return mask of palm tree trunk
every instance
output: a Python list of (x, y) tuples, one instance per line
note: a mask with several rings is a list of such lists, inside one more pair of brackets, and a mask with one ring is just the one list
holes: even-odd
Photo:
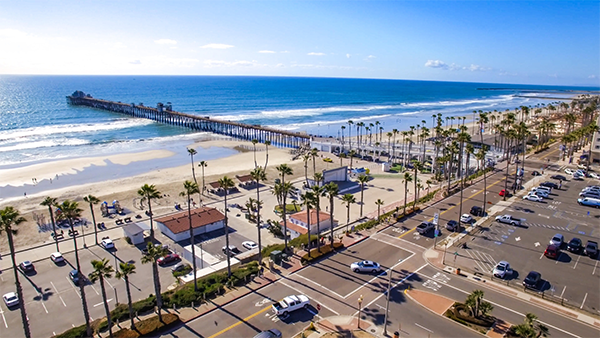
[(129, 279), (127, 275), (125, 276), (124, 276), (126, 287), (126, 291), (128, 300), (129, 318), (130, 316), (131, 326), (131, 330), (135, 330), (134, 312), (133, 311), (132, 301), (130, 287)]
[(405, 188), (404, 205), (404, 212), (403, 210), (404, 215), (406, 215), (407, 195), (407, 191), (408, 181), (405, 180)]
[(363, 200), (364, 192), (364, 183), (361, 183), (361, 196), (360, 213), (360, 218), (364, 217), (363, 216), (363, 210), (364, 198)]
[(112, 325), (112, 320), (110, 312), (107, 301), (106, 289), (105, 288), (104, 282), (104, 278), (101, 274), (100, 277), (100, 283), (104, 307), (107, 318), (108, 328), (110, 337), (113, 338)]
[(55, 235), (54, 238), (57, 252), (60, 252), (58, 238), (56, 230), (56, 227), (54, 218), (51, 205), (48, 205), (49, 211), (49, 212), (51, 219), (53, 231)]
[(19, 301), (19, 305), (23, 327), (25, 338), (31, 338), (31, 333), (29, 323), (26, 312), (25, 304), (23, 294), (21, 283), (20, 283), (15, 254), (14, 244), (12, 236), (12, 229), (7, 229), (8, 240), (9, 244), (10, 254), (13, 265), (13, 270), (15, 279), (15, 283), (17, 294)]
[(198, 291), (197, 282), (197, 272), (196, 274), (197, 268), (195, 250), (194, 236), (193, 231), (191, 216), (191, 204), (190, 206), (191, 199), (189, 193), (187, 194), (188, 212), (189, 230), (191, 246), (192, 250), (192, 260), (194, 279), (194, 291), (196, 292)]
[(224, 226), (226, 241), (226, 256), (228, 272), (228, 278), (231, 277), (231, 265), (230, 261), (229, 242), (228, 220), (227, 216), (228, 212), (227, 197), (228, 193), (228, 189), (225, 189), (225, 194), (224, 198), (225, 208), (224, 212), (225, 214), (224, 222)]
[(334, 240), (333, 241), (334, 236), (334, 223), (333, 214), (334, 210), (333, 196), (331, 196), (330, 199), (330, 231), (331, 247), (332, 251), (334, 248), (334, 244), (333, 246)]
[(320, 229), (320, 200), (317, 196), (316, 217), (317, 224), (316, 222), (317, 228), (317, 249), (320, 253), (320, 243), (321, 245), (320, 236), (321, 238)]
[(163, 321), (162, 316), (162, 300), (161, 287), (159, 275), (158, 266), (156, 260), (153, 260), (152, 263), (153, 274), (156, 299), (157, 312), (159, 320), (162, 324)]
[[(286, 253), (288, 250), (288, 242), (287, 229), (286, 208), (286, 202), (287, 192), (284, 192), (282, 198), (283, 205), (282, 210), (282, 214), (284, 226), (284, 249)], [(282, 175), (282, 185), (286, 184), (285, 183), (284, 179), (285, 175)]]
[(94, 228), (95, 236), (95, 242), (97, 246), (99, 244), (98, 239), (98, 234), (97, 227), (95, 219), (95, 214), (93, 209), (93, 205), (94, 204), (90, 203), (90, 209), (91, 211)]
[(90, 318), (84, 286), (84, 280), (81, 268), (76, 237), (74, 232), (74, 228), (73, 223), (71, 219), (69, 219), (69, 223), (71, 230), (73, 234), (74, 252), (75, 250), (76, 263), (79, 277), (78, 284), (80, 291), (82, 306), (84, 314), (84, 318), (86, 323), (86, 332), (89, 338), (92, 334), (90, 323)]
[(310, 207), (307, 203), (306, 212), (307, 210), (307, 223), (308, 237), (308, 241), (307, 243), (308, 247), (308, 252), (310, 257), (311, 245), (311, 233), (310, 214)]
[(151, 207), (151, 202), (149, 196), (148, 198), (149, 213), (150, 225), (150, 236), (151, 242), (154, 242), (154, 234), (153, 219), (153, 215)]
[(260, 213), (260, 207), (259, 186), (259, 182), (257, 179), (257, 204), (256, 221), (258, 232), (258, 242), (259, 256), (259, 260), (258, 261), (260, 266), (262, 263), (262, 249), (261, 234)]
[(463, 200), (464, 181), (463, 178), (463, 169), (462, 171), (463, 161), (464, 144), (465, 143), (461, 142), (460, 152), (459, 157), (458, 172), (460, 176), (459, 177), (461, 186), (460, 190), (460, 194), (459, 215), (459, 226), (460, 224), (460, 218), (462, 214)]
[(417, 165), (414, 165), (415, 169), (414, 186), (414, 194), (413, 205), (412, 209), (414, 210), (416, 206), (417, 202), (417, 176), (418, 174)]

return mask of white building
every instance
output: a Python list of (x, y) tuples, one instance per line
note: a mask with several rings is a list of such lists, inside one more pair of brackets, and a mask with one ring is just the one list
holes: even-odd
[[(590, 163), (600, 163), (600, 132), (595, 132), (592, 139), (592, 145), (591, 150)], [(597, 121), (597, 124), (600, 125), (600, 116)]]
[[(177, 213), (155, 219), (157, 226), (162, 233), (176, 242), (186, 240), (190, 238), (188, 214), (186, 210), (181, 212)], [(225, 216), (215, 208), (204, 207), (191, 210), (191, 218), (194, 237), (195, 235), (206, 233), (224, 228), (224, 222)]]
[[(305, 211), (301, 211), (289, 216), (287, 223), (287, 229), (290, 233), (291, 240), (302, 235), (308, 233), (308, 226), (309, 222), (307, 213)], [(329, 231), (332, 226), (329, 214), (320, 210), (319, 215), (319, 229), (321, 233)], [(310, 226), (311, 234), (313, 235), (317, 234), (317, 210), (310, 210)], [(337, 222), (334, 218), (333, 228), (337, 227)], [(283, 221), (280, 222), (283, 229)]]
[(144, 242), (144, 229), (139, 225), (136, 223), (129, 223), (129, 224), (125, 226), (121, 229), (123, 229), (124, 236), (130, 238), (131, 241), (133, 245), (135, 245), (140, 244)]

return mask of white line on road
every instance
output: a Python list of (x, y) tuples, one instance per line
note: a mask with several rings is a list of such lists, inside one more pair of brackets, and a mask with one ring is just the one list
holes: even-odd
[(593, 270), (592, 275), (594, 275), (597, 267), (598, 265), (598, 259), (595, 264), (595, 266)]
[[(372, 284), (370, 283), (383, 275), (383, 272), (379, 274), (355, 289), (343, 297), (341, 298), (345, 299), (357, 291), (369, 284)], [(397, 263), (390, 268), (391, 269), (386, 270), (388, 274), (389, 272), (390, 274), (390, 270), (392, 270), (397, 266), (406, 261), (415, 255), (413, 252), (410, 256)]]
[[(386, 308), (378, 304), (375, 304), (376, 306), (385, 311), (386, 309)], [(390, 312), (392, 311), (387, 310)]]
[(580, 307), (580, 309), (582, 309), (587, 298), (588, 293), (586, 293), (584, 297), (583, 301)]
[(565, 285), (561, 294), (560, 298), (563, 298), (564, 293), (566, 289), (566, 287)]
[(66, 305), (59, 292), (51, 280), (50, 282), (51, 284), (59, 298), (65, 307), (66, 307)]
[(95, 289), (93, 285), (90, 285), (94, 291), (95, 291), (97, 295), (100, 295), (100, 293)]
[[(47, 314), (49, 313), (44, 303), (43, 298), (42, 298), (41, 303), (44, 309)], [(40, 297), (42, 297), (42, 296), (43, 295), (39, 294)]]
[(581, 256), (579, 255), (577, 260), (573, 268), (574, 269), (575, 269), (578, 263)]
[[(100, 303), (93, 305), (93, 307), (96, 307), (104, 304), (104, 302), (100, 302)], [(112, 298), (110, 299), (109, 300), (108, 298), (107, 303), (113, 300)]]
[(417, 323), (415, 323), (415, 325), (431, 333), (435, 333), (431, 330), (426, 328), (427, 327), (422, 326)]
[(563, 253), (561, 251), (560, 253), (556, 260), (555, 265), (560, 261), (560, 257), (561, 257)]
[[(295, 276), (297, 276), (318, 286), (330, 292), (340, 298), (345, 298), (340, 295), (332, 290), (329, 289), (316, 282), (313, 281), (299, 274), (295, 274)], [(294, 289), (293, 287), (292, 289)]]
[(81, 296), (79, 292), (75, 286), (74, 285), (69, 278), (70, 277), (65, 276), (65, 277), (71, 286), (74, 291), (78, 296), (81, 300)]
[(4, 312), (1, 308), (0, 310), (0, 314), (2, 317), (4, 322), (5, 328), (8, 328), (7, 322), (5, 316), (4, 317)]
[[(336, 311), (327, 306), (322, 303), (317, 303), (332, 312), (339, 316), (339, 313)], [(279, 280), (279, 284), (280, 283), (285, 286), (293, 290), (295, 290), (298, 288), (295, 288), (289, 285), (281, 280)]]

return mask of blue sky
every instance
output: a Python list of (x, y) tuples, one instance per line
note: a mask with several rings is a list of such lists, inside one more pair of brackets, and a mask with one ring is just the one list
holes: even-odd
[(531, 84), (600, 86), (600, 1), (592, 1), (250, 1), (16, 1), (0, 1), (0, 74), (205, 75), (245, 75), (376, 78)]

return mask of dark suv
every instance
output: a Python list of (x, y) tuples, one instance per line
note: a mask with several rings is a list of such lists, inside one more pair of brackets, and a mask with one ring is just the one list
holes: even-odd
[(568, 251), (579, 254), (582, 250), (583, 248), (581, 239), (577, 238), (574, 238), (570, 240), (567, 246)]
[(531, 271), (526, 277), (523, 281), (523, 285), (526, 289), (527, 288), (537, 289), (538, 285), (541, 280), (541, 275), (540, 273), (535, 271)]
[(548, 187), (554, 189), (559, 189), (559, 186), (555, 183), (547, 181), (540, 184), (540, 186), (543, 186)]
[(471, 214), (475, 216), (483, 216), (483, 211), (482, 207), (477, 206), (473, 206), (470, 211), (470, 215)]
[(594, 241), (587, 241), (586, 246), (584, 250), (585, 255), (594, 258), (598, 256), (598, 243)]

